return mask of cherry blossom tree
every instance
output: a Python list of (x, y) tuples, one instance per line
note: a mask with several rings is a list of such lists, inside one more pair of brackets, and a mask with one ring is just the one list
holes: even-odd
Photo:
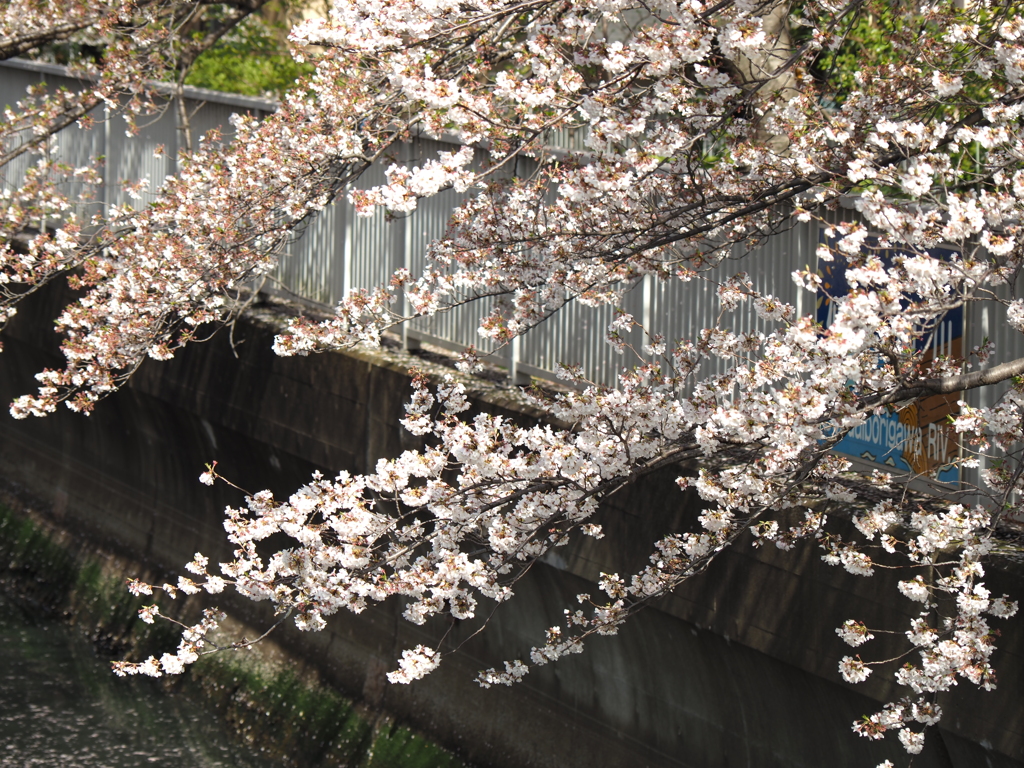
[[(429, 244), (424, 273), (397, 272), (388, 284), (351, 292), (323, 323), (296, 319), (276, 340), (285, 356), (380, 342), (382, 333), (414, 318), (480, 304), (480, 335), (507, 344), (572, 303), (618, 306), (624, 289), (640, 278), (716, 284), (721, 312), (685, 339), (669, 339), (622, 313), (607, 337), (628, 359), (614, 388), (598, 386), (567, 360), (565, 393), (537, 397), (554, 421), (529, 429), (492, 414), (465, 416), (470, 404), (460, 381), (416, 379), (403, 425), (427, 447), (380, 460), (372, 474), (314, 478), (286, 501), (255, 492), (225, 520), (236, 557), (213, 574), (200, 554), (167, 593), (221, 592), (229, 586), (253, 600), (268, 600), (305, 630), (319, 630), (331, 614), (402, 596), (414, 624), (440, 613), (470, 619), (487, 603), (514, 599), (516, 580), (530, 563), (579, 536), (603, 536), (594, 518), (603, 497), (658, 470), (679, 466), (679, 485), (704, 501), (694, 528), (653, 541), (649, 563), (634, 575), (603, 574), (598, 595), (584, 595), (527, 655), (480, 673), (480, 685), (513, 684), (535, 667), (581, 651), (590, 636), (613, 634), (629, 616), (703, 570), (718, 553), (752, 531), (755, 546), (820, 546), (823, 560), (865, 578), (879, 568), (904, 568), (898, 590), (922, 609), (905, 630), (907, 649), (895, 678), (906, 694), (853, 726), (868, 739), (895, 732), (909, 753), (921, 752), (925, 730), (942, 716), (935, 697), (961, 680), (994, 687), (992, 617), (1009, 618), (1017, 605), (984, 587), (985, 560), (998, 546), (997, 528), (1019, 509), (1024, 359), (1005, 359), (990, 345), (935, 355), (930, 341), (949, 314), (986, 302), (1024, 332), (1024, 302), (1015, 292), (1022, 251), (1017, 239), (1024, 198), (1024, 18), (1013, 4), (855, 0), (672, 2), (540, 0), (336, 0), (328, 18), (301, 23), (291, 32), (296, 54), (316, 67), (265, 121), (238, 116), (231, 145), (206, 142), (184, 156), (149, 207), (110, 209), (102, 222), (73, 219), (16, 250), (11, 242), (39, 210), (61, 217), (61, 170), (42, 166), (4, 200), (3, 312), (56, 275), (67, 273), (86, 292), (58, 318), (67, 365), (40, 374), (41, 388), (11, 405), (14, 416), (45, 415), (63, 403), (84, 413), (122, 384), (146, 356), (165, 360), (194, 338), (199, 327), (237, 313), (237, 286), (274, 269), (278, 247), (331, 202), (401, 215), (444, 189), (467, 192), (444, 237)], [(91, 25), (111, 40), (93, 88), (77, 95), (36, 93), (5, 115), (3, 160), (34, 145), (7, 140), (29, 126), (39, 135), (87, 115), (89, 105), (112, 99), (130, 115), (153, 108), (152, 96), (129, 87), (152, 66), (178, 71), (190, 54), (177, 31), (197, 4), (93, 2), (61, 16), (2, 17), (0, 48), (7, 56)], [(987, 458), (979, 486), (911, 500), (898, 477), (859, 474), (832, 448), (875, 414), (907, 412), (931, 396), (964, 393), (947, 427), (964, 447), (948, 463), (966, 469)], [(818, 266), (792, 275), (799, 290), (824, 293), (823, 269), (842, 269), (848, 289), (831, 296), (828, 326), (758, 287), (755, 246), (807, 220), (823, 223)], [(388, 170), (386, 183), (344, 196), (346, 186), (405, 138), (443, 135), (458, 137), (464, 148)], [(121, 674), (172, 674), (217, 646), (210, 636), (218, 615), (213, 609), (185, 632), (177, 654), (114, 666)], [(403, 652), (391, 682), (409, 683), (439, 666), (447, 650), (419, 646)], [(886, 18), (884, 49), (836, 75), (872, 18)], [(838, 660), (844, 680), (862, 682), (880, 662), (863, 653)], [(853, 648), (868, 643), (878, 630), (853, 617), (836, 631)], [(754, 312), (767, 330), (733, 333), (730, 318)], [(982, 387), (999, 392), (992, 407), (970, 407), (965, 398)], [(838, 224), (833, 213), (843, 200), (852, 200), (858, 217)], [(582, 151), (560, 150), (555, 132), (581, 137)], [(274, 534), (293, 543), (268, 555), (259, 544)], [(734, 278), (720, 279), (718, 269), (743, 255)], [(643, 333), (639, 349), (625, 342), (630, 329)], [(479, 363), (470, 349), (460, 363), (469, 372)]]

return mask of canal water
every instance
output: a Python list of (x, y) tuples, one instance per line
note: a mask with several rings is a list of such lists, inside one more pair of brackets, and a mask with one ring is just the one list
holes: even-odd
[(153, 679), (117, 678), (110, 671), (109, 660), (96, 655), (91, 643), (63, 621), (39, 617), (35, 611), (0, 593), (0, 768), (134, 768), (152, 765), (161, 768), (270, 768), (273, 764), (230, 740), (219, 720), (194, 701), (167, 693)]

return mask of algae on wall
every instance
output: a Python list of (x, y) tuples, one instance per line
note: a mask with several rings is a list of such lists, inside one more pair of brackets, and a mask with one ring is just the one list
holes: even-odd
[[(286, 660), (274, 660), (254, 652), (227, 652), (205, 656), (182, 677), (165, 679), (175, 693), (201, 700), (225, 721), (235, 736), (289, 766), (336, 766), (340, 768), (469, 768), (457, 756), (384, 715), (357, 704), (322, 682), (313, 674), (298, 675)], [(173, 648), (179, 639), (175, 625), (163, 620), (148, 625), (137, 616), (141, 601), (131, 595), (124, 586), (126, 577), (149, 577), (141, 563), (116, 558), (98, 548), (84, 547), (67, 532), (55, 528), (27, 512), (19, 513), (0, 503), (0, 587), (39, 613), (64, 616), (89, 636), (99, 651), (113, 658), (141, 658)], [(153, 598), (164, 614), (183, 619), (198, 610), (194, 602), (158, 595)]]

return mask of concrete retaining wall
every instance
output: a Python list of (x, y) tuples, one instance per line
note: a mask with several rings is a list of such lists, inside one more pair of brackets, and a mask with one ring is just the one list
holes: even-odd
[[(886, 577), (859, 579), (823, 565), (813, 549), (790, 553), (737, 547), (672, 598), (629, 623), (618, 638), (597, 638), (585, 653), (534, 672), (517, 688), (481, 690), (471, 681), (478, 670), (528, 653), (579, 592), (593, 592), (600, 571), (627, 573), (642, 565), (656, 536), (693, 526), (694, 501), (675, 490), (673, 470), (614, 498), (601, 514), (607, 537), (564, 550), (532, 570), (517, 588), (518, 597), (496, 612), (487, 631), (471, 640), (472, 622), (449, 626), (443, 619), (419, 628), (401, 620), (399, 606), (383, 605), (358, 616), (339, 616), (319, 635), (286, 631), (281, 640), (316, 661), (337, 686), (422, 728), (482, 767), (511, 768), (526, 766), (775, 766), (817, 768), (823, 765), (873, 766), (887, 757), (899, 765), (908, 763), (894, 739), (880, 745), (853, 736), (849, 724), (890, 693), (882, 672), (857, 689), (841, 683), (835, 666), (844, 648), (833, 629), (848, 617), (876, 626), (903, 627), (914, 605), (900, 597)], [(0, 420), (0, 472), (49, 501), (60, 524), (176, 572), (198, 549), (215, 559), (227, 555), (221, 524), (223, 506), (241, 504), (240, 494), (222, 486), (211, 490), (196, 482), (205, 462), (219, 460), (219, 470), (247, 489), (291, 493), (314, 469), (364, 471), (380, 456), (393, 456), (417, 443), (397, 427), (409, 382), (405, 353), (337, 354), (281, 360), (269, 351), (273, 328), (256, 314), (236, 330), (234, 352), (225, 332), (171, 361), (144, 365), (127, 390), (107, 400), (88, 419), (65, 411), (42, 421)], [(930, 735), (914, 766), (1024, 766), (1024, 648), (1020, 620), (1011, 620), (995, 662), (1002, 684), (995, 693), (982, 693), (965, 684), (946, 703), (944, 730)], [(0, 399), (33, 390), (32, 373), (60, 363), (47, 331), (64, 296), (51, 291), (29, 301), (9, 328), (0, 362)], [(401, 650), (419, 642), (436, 646), (443, 634), (462, 649), (436, 673), (412, 686), (389, 686), (384, 679)], [(535, 417), (492, 388), (482, 405), (527, 419)], [(1019, 572), (991, 573), (992, 588), (1021, 596)], [(251, 623), (268, 621), (257, 605), (235, 604)]]

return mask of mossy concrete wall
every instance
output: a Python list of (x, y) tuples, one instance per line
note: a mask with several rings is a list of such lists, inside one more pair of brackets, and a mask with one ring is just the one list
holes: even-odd
[[(823, 565), (811, 548), (792, 553), (736, 547), (672, 598), (628, 623), (618, 637), (594, 639), (585, 653), (532, 672), (521, 686), (483, 690), (472, 682), (477, 670), (526, 655), (580, 592), (596, 592), (593, 581), (601, 571), (627, 574), (642, 566), (657, 535), (693, 527), (694, 501), (675, 490), (671, 471), (616, 496), (600, 513), (607, 537), (557, 551), (518, 584), (517, 598), (497, 610), (487, 631), (471, 639), (475, 624), (437, 621), (418, 628), (401, 620), (398, 605), (378, 606), (359, 616), (335, 616), (323, 633), (284, 632), (281, 637), (347, 693), (428, 732), (475, 764), (505, 768), (528, 766), (778, 766), (788, 768), (875, 765), (887, 757), (908, 764), (897, 742), (872, 743), (852, 735), (849, 724), (892, 692), (881, 672), (856, 689), (840, 682), (835, 663), (846, 651), (833, 630), (848, 617), (899, 629), (914, 610), (885, 576), (862, 580)], [(288, 494), (315, 469), (365, 471), (381, 456), (393, 456), (418, 443), (397, 426), (409, 388), (405, 353), (339, 354), (283, 359), (271, 353), (272, 322), (258, 312), (236, 328), (234, 349), (226, 332), (169, 362), (145, 364), (126, 390), (104, 401), (88, 419), (65, 411), (43, 420), (0, 420), (0, 472), (46, 499), (60, 524), (175, 573), (199, 549), (216, 561), (228, 555), (221, 525), (223, 506), (241, 504), (240, 494), (223, 486), (211, 489), (196, 482), (206, 462), (217, 460), (219, 470), (244, 488)], [(914, 766), (1024, 766), (1024, 657), (1019, 620), (1007, 625), (995, 663), (1003, 682), (996, 693), (978, 693), (965, 684), (945, 699), (944, 729), (931, 734)], [(0, 398), (31, 392), (33, 373), (59, 363), (48, 329), (63, 297), (52, 292), (29, 301), (9, 329), (0, 365)], [(389, 686), (384, 679), (402, 649), (421, 642), (435, 647), (447, 632), (444, 648), (461, 648), (438, 672), (411, 686)], [(495, 388), (483, 385), (478, 406), (524, 419), (537, 417)], [(1012, 571), (990, 574), (995, 589), (1021, 596), (1020, 579)], [(231, 607), (256, 624), (270, 620), (260, 607), (236, 601)]]

